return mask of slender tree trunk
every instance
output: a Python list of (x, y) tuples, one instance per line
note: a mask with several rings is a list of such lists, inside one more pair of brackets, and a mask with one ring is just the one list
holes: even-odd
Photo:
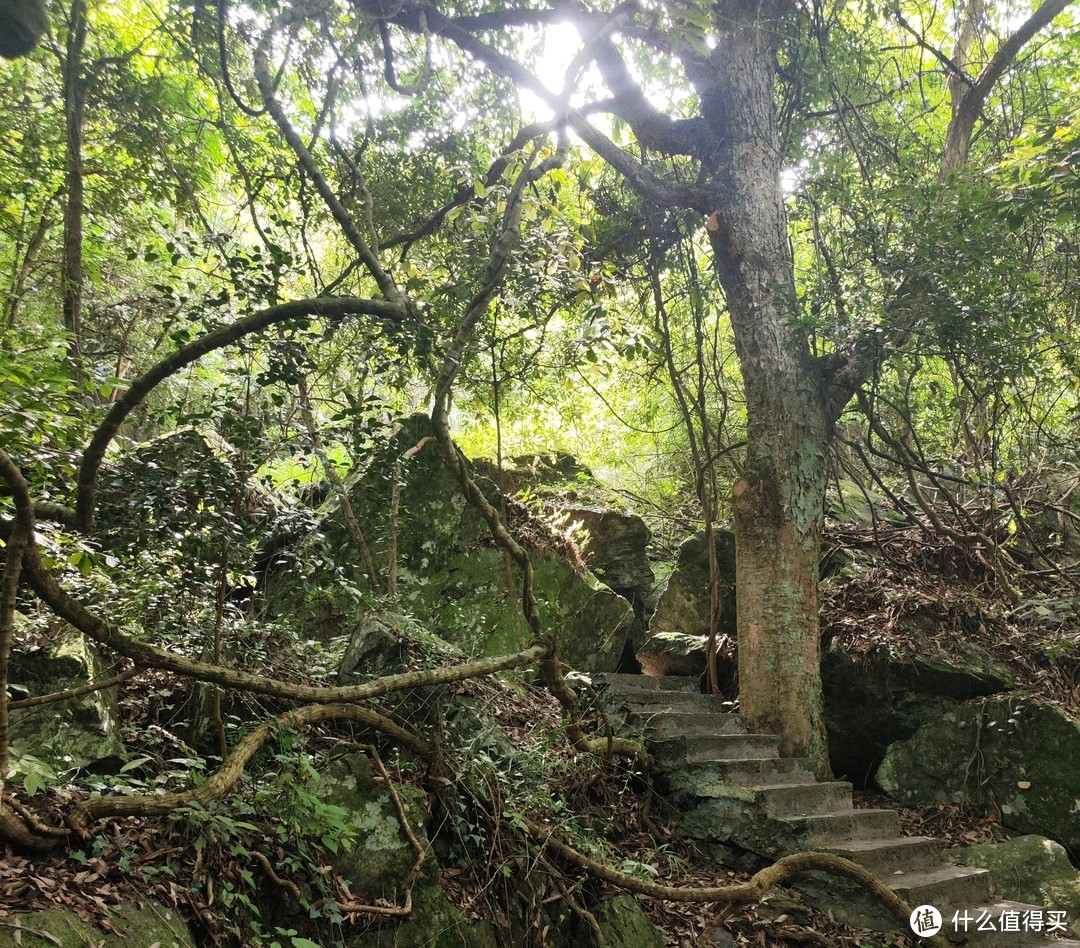
[(67, 197), (64, 219), (62, 278), (64, 326), (70, 335), (69, 354), (75, 365), (81, 364), (82, 352), (81, 325), (82, 317), (84, 276), (82, 255), (84, 206), (83, 163), (82, 151), (85, 105), (85, 97), (81, 77), (83, 53), (87, 35), (86, 0), (72, 0), (66, 55), (63, 67), (65, 98), (66, 137), (65, 176)]
[(749, 2), (724, 7), (725, 16), (716, 23), (721, 35), (706, 72), (695, 77), (716, 155), (713, 191), (716, 208), (708, 223), (718, 276), (724, 288), (744, 381), (747, 411), (748, 442), (745, 472), (734, 488), (733, 506), (737, 551), (737, 619), (741, 709), (756, 731), (780, 734), (782, 754), (812, 757), (820, 774), (829, 773), (819, 668), (818, 565), (826, 483), (825, 457), (829, 431), (823, 395), (824, 386), (800, 324), (780, 174), (781, 153), (775, 105), (775, 44), (782, 28), (781, 8)]

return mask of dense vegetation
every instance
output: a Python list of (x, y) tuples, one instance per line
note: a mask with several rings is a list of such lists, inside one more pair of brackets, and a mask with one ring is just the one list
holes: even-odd
[[(1078, 575), (1065, 535), (1076, 531), (1080, 427), (1080, 32), (1067, 0), (1036, 5), (725, 2), (430, 4), (417, 0), (227, 4), (76, 0), (50, 8), (51, 32), (31, 55), (0, 64), (0, 353), (3, 594), (0, 604), (0, 777), (22, 802), (0, 805), (0, 833), (25, 851), (49, 848), (61, 834), (33, 814), (33, 794), (69, 783), (34, 759), (9, 758), (8, 656), (40, 642), (58, 617), (106, 647), (118, 676), (140, 682), (129, 721), (138, 755), (120, 796), (84, 797), (104, 784), (75, 782), (67, 816), (79, 834), (100, 818), (173, 814), (229, 837), (250, 812), (208, 812), (277, 732), (344, 718), (416, 750), (427, 741), (361, 700), (386, 693), (331, 685), (336, 657), (288, 618), (260, 612), (260, 581), (282, 538), (310, 532), (316, 506), (388, 444), (402, 418), (423, 410), (465, 496), (487, 521), (516, 577), (528, 639), (501, 667), (535, 666), (560, 706), (571, 751), (586, 758), (605, 746), (579, 712), (531, 593), (536, 544), (565, 542), (554, 523), (507, 530), (507, 511), (491, 505), (454, 448), (503, 463), (530, 452), (571, 453), (649, 521), (666, 556), (689, 531), (733, 519), (738, 547), (739, 699), (754, 725), (828, 769), (819, 672), (819, 562), (828, 495), (885, 497), (917, 539), (958, 551), (972, 584), (1006, 607), (1035, 609), (1058, 630), (1075, 619)], [(298, 839), (332, 836), (336, 813), (304, 796), (305, 776), (329, 739), (321, 730), (310, 746), (286, 743), (244, 806), (299, 813)], [(367, 551), (388, 541), (345, 515), (356, 564), (327, 559), (305, 579), (313, 602), (328, 575), (359, 607), (395, 601), (394, 557), (385, 569)], [(170, 696), (186, 689), (213, 707), (211, 745), (171, 757), (153, 728), (183, 719)], [(143, 450), (136, 465), (118, 462), (133, 446), (191, 427), (201, 434), (181, 466)], [(450, 682), (490, 668), (437, 662)], [(318, 857), (310, 852), (294, 868), (318, 878)], [(720, 600), (713, 557), (714, 641)]]

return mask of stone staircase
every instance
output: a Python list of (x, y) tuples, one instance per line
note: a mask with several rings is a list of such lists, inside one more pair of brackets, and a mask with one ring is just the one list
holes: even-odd
[[(809, 759), (780, 758), (775, 736), (750, 733), (746, 721), (719, 698), (698, 693), (698, 681), (690, 678), (611, 674), (592, 676), (614, 724), (622, 733), (645, 737), (647, 749), (659, 761), (661, 787), (679, 832), (709, 845), (723, 863), (753, 869), (786, 854), (810, 849), (842, 855), (870, 869), (912, 906), (933, 905), (944, 918), (941, 934), (965, 945), (999, 948), (1027, 948), (1040, 945), (1080, 946), (1080, 940), (1064, 940), (1044, 932), (1000, 930), (1050, 919), (1045, 908), (992, 900), (990, 872), (951, 864), (941, 843), (929, 837), (902, 837), (896, 811), (853, 808), (851, 783), (815, 781)], [(821, 873), (807, 873), (795, 886), (842, 922), (896, 932), (897, 922), (854, 883)], [(959, 913), (959, 932), (954, 925), (954, 913)]]

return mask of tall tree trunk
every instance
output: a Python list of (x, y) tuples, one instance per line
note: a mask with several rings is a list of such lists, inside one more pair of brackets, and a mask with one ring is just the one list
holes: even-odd
[(708, 223), (718, 276), (725, 291), (744, 381), (747, 408), (748, 442), (745, 473), (734, 489), (733, 507), (737, 548), (738, 644), (741, 709), (756, 730), (780, 734), (782, 754), (812, 757), (820, 774), (829, 773), (819, 666), (818, 567), (826, 481), (825, 459), (829, 430), (823, 395), (823, 381), (800, 323), (780, 173), (781, 152), (775, 104), (775, 43), (781, 27), (780, 8), (746, 2), (724, 8), (725, 17), (716, 19), (720, 37), (705, 74), (694, 75), (716, 156), (712, 192), (717, 206)]
[(64, 218), (62, 281), (64, 326), (70, 335), (69, 354), (74, 365), (80, 365), (82, 357), (81, 323), (82, 319), (84, 275), (82, 254), (84, 205), (83, 160), (82, 149), (85, 106), (85, 96), (81, 77), (83, 53), (87, 35), (87, 22), (85, 0), (72, 0), (66, 54), (63, 66), (66, 126), (65, 180), (67, 196)]

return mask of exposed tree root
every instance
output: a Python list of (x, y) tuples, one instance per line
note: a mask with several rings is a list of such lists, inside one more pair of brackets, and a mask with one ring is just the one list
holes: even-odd
[(138, 666), (133, 666), (110, 678), (96, 681), (71, 689), (9, 702), (9, 709), (14, 710), (24, 709), (67, 700), (87, 694), (111, 688), (121, 684), (133, 677), (141, 670)]
[(18, 816), (22, 819), (31, 832), (45, 838), (52, 837), (54, 842), (66, 839), (70, 836), (70, 829), (65, 827), (55, 827), (42, 822), (32, 810), (22, 804), (17, 800), (12, 798), (5, 801), (6, 805)]
[(39, 852), (44, 852), (54, 848), (62, 842), (64, 837), (52, 835), (41, 835), (36, 832), (8, 806), (6, 801), (0, 800), (0, 841), (9, 842), (18, 849), (26, 851)]
[[(141, 642), (102, 619), (65, 591), (43, 563), (36, 545), (32, 542), (25, 552), (23, 566), (24, 574), (42, 600), (53, 612), (90, 638), (140, 665), (168, 670), (181, 675), (231, 688), (289, 700), (322, 703), (341, 703), (365, 700), (399, 691), (450, 683), (536, 663), (549, 653), (544, 645), (537, 645), (520, 652), (437, 669), (408, 672), (383, 677), (361, 685), (330, 687), (318, 687), (289, 683), (190, 658)], [(11, 522), (0, 522), (0, 539), (11, 535)]]
[[(558, 840), (551, 829), (526, 818), (528, 829), (541, 840), (545, 847), (567, 862), (608, 883), (638, 894), (669, 901), (688, 902), (756, 903), (773, 887), (781, 884), (804, 872), (816, 870), (852, 879), (884, 905), (906, 930), (912, 910), (909, 905), (868, 870), (851, 861), (835, 855), (821, 852), (802, 852), (783, 857), (754, 875), (748, 883), (719, 887), (678, 887), (647, 881), (617, 870)], [(949, 948), (948, 942), (939, 936), (925, 940), (936, 948)]]
[(378, 905), (339, 901), (338, 908), (342, 913), (370, 914), (393, 917), (408, 917), (412, 911), (412, 893), (414, 884), (421, 871), (427, 856), (426, 850), (413, 829), (402, 801), (387, 770), (374, 746), (368, 745), (364, 749), (371, 757), (382, 778), (385, 787), (394, 805), (406, 836), (417, 855), (415, 862), (403, 883), (405, 897), (402, 905)]
[(269, 879), (280, 889), (289, 893), (297, 904), (302, 902), (302, 894), (300, 888), (293, 882), (278, 875), (267, 857), (261, 851), (254, 851), (250, 854), (258, 862)]
[(252, 757), (281, 729), (292, 729), (333, 719), (344, 719), (363, 724), (387, 736), (423, 756), (431, 755), (433, 749), (426, 741), (374, 711), (354, 705), (338, 704), (313, 704), (291, 710), (266, 722), (243, 739), (219, 769), (200, 786), (189, 790), (157, 795), (116, 795), (90, 799), (78, 805), (72, 814), (72, 823), (84, 829), (97, 819), (127, 816), (163, 816), (178, 808), (196, 803), (205, 806), (221, 797), (239, 780)]

